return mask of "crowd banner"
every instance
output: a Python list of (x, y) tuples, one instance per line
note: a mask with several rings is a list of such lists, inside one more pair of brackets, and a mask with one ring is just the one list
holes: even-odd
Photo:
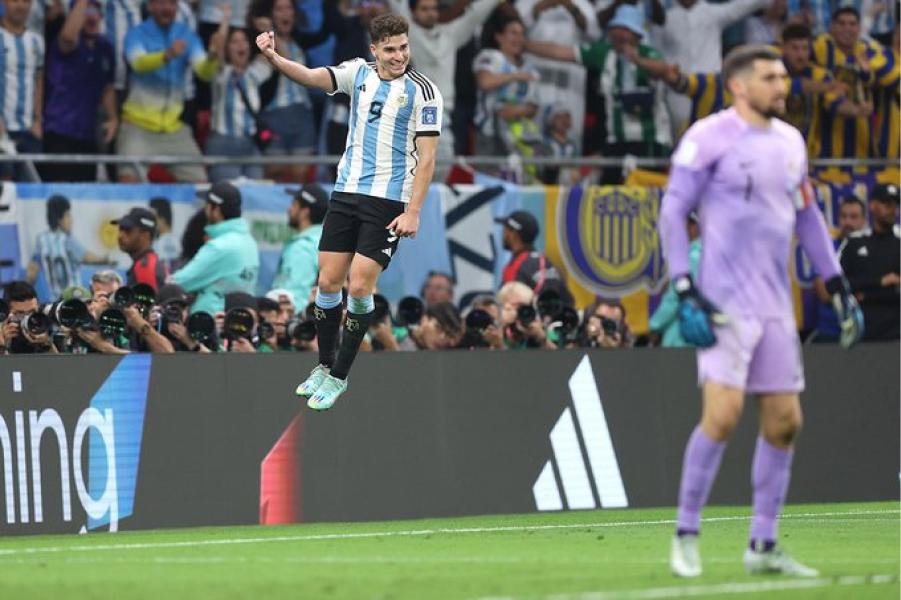
[[(432, 185), (421, 216), (420, 230), (415, 239), (403, 241), (389, 268), (379, 280), (379, 291), (394, 302), (407, 295), (418, 295), (430, 270), (450, 273), (457, 280), (456, 300), (464, 306), (475, 294), (496, 292), (501, 282), (501, 273), (511, 254), (502, 247), (502, 227), (497, 221), (515, 210), (527, 210), (536, 216), (541, 230), (536, 244), (563, 273), (580, 309), (600, 298), (619, 298), (625, 306), (632, 331), (643, 334), (668, 280), (657, 225), (663, 193), (659, 188), (632, 186), (520, 186), (479, 174), (474, 185)], [(193, 185), (107, 184), (5, 184), (0, 195), (0, 275), (3, 282), (23, 274), (34, 252), (36, 236), (47, 229), (46, 200), (53, 195), (64, 195), (73, 205), (73, 236), (92, 253), (110, 257), (115, 267), (123, 273), (131, 263), (117, 248), (116, 227), (109, 222), (136, 205), (145, 205), (153, 197), (166, 197), (173, 205), (173, 232), (180, 237), (188, 220), (202, 205), (195, 193), (202, 188)], [(290, 236), (286, 212), (296, 186), (250, 183), (240, 185), (244, 196), (244, 214), (259, 245), (261, 262), (258, 293), (267, 291), (276, 272), (283, 244)], [(812, 326), (817, 309), (813, 285), (816, 274), (797, 243), (790, 260), (797, 318), (801, 328)], [(817, 184), (816, 197), (828, 224), (835, 234), (841, 199), (853, 195), (866, 200), (871, 182), (861, 180), (845, 184)], [(87, 283), (96, 268), (81, 268), (81, 281)], [(37, 281), (39, 294), (44, 300), (47, 288), (42, 274)]]
[[(335, 409), (322, 414), (307, 410), (293, 394), (298, 375), (316, 363), (314, 353), (90, 356), (10, 356), (0, 360), (0, 535), (133, 530), (170, 527), (401, 519), (602, 508), (675, 506), (685, 440), (699, 417), (694, 353), (686, 348), (539, 352), (427, 352), (362, 354), (355, 365), (353, 384)], [(899, 346), (874, 342), (846, 352), (835, 346), (806, 346), (805, 431), (796, 450), (789, 503), (898, 500)], [(751, 497), (749, 472), (758, 425), (751, 403), (730, 444), (710, 500), (713, 504), (748, 505)]]

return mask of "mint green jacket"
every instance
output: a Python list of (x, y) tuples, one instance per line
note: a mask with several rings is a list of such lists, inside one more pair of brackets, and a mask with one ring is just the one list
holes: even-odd
[(224, 299), (226, 294), (233, 292), (244, 292), (254, 295), (259, 271), (259, 254), (257, 245), (250, 233), (249, 223), (241, 218), (233, 218), (206, 227), (205, 231), (210, 238), (190, 261), (172, 276), (173, 281), (189, 292), (197, 292), (197, 297), (191, 308), (191, 313), (203, 311), (213, 315), (224, 310)]

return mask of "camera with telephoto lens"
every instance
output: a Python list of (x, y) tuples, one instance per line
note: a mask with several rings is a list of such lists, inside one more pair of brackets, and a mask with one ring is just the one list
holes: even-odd
[(291, 319), (286, 325), (286, 338), (302, 342), (309, 342), (316, 338), (316, 326), (315, 321), (311, 320)]
[(187, 319), (186, 326), (189, 336), (195, 341), (202, 344), (213, 351), (216, 347), (215, 339), (216, 337), (216, 327), (215, 320), (211, 314), (202, 311), (191, 314)]
[(110, 298), (110, 306), (114, 308), (121, 309), (131, 306), (135, 304), (135, 294), (131, 287), (124, 286), (120, 286), (113, 294)]
[(374, 325), (389, 316), (390, 310), (390, 304), (384, 296), (380, 294), (374, 294), (373, 296), (374, 308), (371, 323)]
[(178, 301), (169, 301), (163, 306), (162, 315), (163, 324), (183, 323), (183, 317), (184, 305)]
[(242, 338), (253, 342), (255, 331), (256, 319), (254, 315), (249, 309), (242, 307), (232, 308), (225, 316), (224, 325), (224, 333), (227, 340), (234, 340)]
[(580, 318), (578, 312), (573, 308), (563, 304), (556, 314), (551, 317), (552, 321), (548, 327), (549, 330), (554, 330), (558, 332), (557, 346), (562, 347), (569, 343), (576, 341), (579, 332)]
[(517, 321), (523, 326), (528, 326), (537, 318), (537, 310), (530, 304), (525, 304), (518, 307), (517, 312)]
[(47, 316), (58, 325), (67, 329), (90, 329), (95, 323), (86, 303), (78, 298), (73, 298), (63, 301), (59, 301), (49, 304), (43, 306), (41, 310)]
[(258, 330), (259, 336), (261, 340), (266, 340), (271, 338), (275, 336), (276, 334), (275, 326), (271, 323), (265, 320), (261, 320), (258, 326)]
[(26, 333), (32, 338), (49, 333), (51, 326), (51, 321), (48, 316), (40, 312), (35, 312), (25, 315), (19, 322), (21, 331)]
[(619, 323), (612, 319), (605, 317), (600, 317), (601, 325), (605, 336), (611, 337), (619, 333)]
[(124, 314), (119, 308), (109, 308), (102, 313), (97, 321), (97, 327), (103, 337), (108, 340), (115, 342), (125, 335), (127, 328), (127, 322)]
[(9, 308), (8, 303), (4, 300), (0, 298), (0, 322), (5, 321), (9, 315)]
[(423, 301), (419, 298), (414, 296), (408, 296), (401, 299), (397, 306), (397, 316), (398, 324), (406, 327), (417, 325), (421, 320), (425, 309)]
[(467, 315), (465, 321), (466, 329), (482, 334), (485, 330), (493, 324), (494, 320), (489, 313), (481, 309), (476, 308), (470, 311)]
[(151, 309), (156, 303), (156, 292), (153, 287), (148, 284), (143, 283), (139, 283), (131, 287), (134, 295), (134, 301), (138, 306), (145, 318), (147, 318)]
[(462, 339), (460, 343), (460, 347), (465, 348), (482, 348), (490, 346), (484, 338), (484, 333), (495, 321), (489, 313), (481, 309), (477, 308), (470, 310), (465, 319), (465, 331)]
[(564, 308), (565, 304), (559, 292), (553, 289), (546, 289), (537, 295), (536, 306), (538, 315), (543, 319), (548, 318), (554, 318)]

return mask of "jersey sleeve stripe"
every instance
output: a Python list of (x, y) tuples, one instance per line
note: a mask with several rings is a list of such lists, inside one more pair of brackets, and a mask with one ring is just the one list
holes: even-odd
[(416, 72), (411, 70), (407, 73), (411, 78), (415, 82), (419, 85), (423, 92), (423, 96), (427, 102), (434, 99), (434, 94), (431, 83), (422, 76)]
[(332, 68), (330, 67), (326, 67), (327, 70), (330, 76), (332, 85), (333, 87), (333, 93), (338, 90), (338, 86), (336, 77)]

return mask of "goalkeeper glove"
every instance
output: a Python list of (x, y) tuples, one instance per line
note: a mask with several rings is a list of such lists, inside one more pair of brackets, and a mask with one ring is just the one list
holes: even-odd
[(838, 275), (825, 282), (825, 287), (831, 298), (832, 304), (838, 318), (841, 330), (839, 342), (842, 347), (847, 349), (861, 340), (864, 333), (864, 323), (863, 314), (850, 288), (848, 281), (842, 275)]
[(716, 336), (713, 330), (713, 325), (723, 325), (728, 321), (727, 317), (698, 291), (689, 275), (684, 275), (677, 278), (674, 283), (674, 287), (680, 299), (680, 303), (678, 312), (680, 332), (685, 341), (692, 345), (703, 348), (713, 346), (716, 342)]

